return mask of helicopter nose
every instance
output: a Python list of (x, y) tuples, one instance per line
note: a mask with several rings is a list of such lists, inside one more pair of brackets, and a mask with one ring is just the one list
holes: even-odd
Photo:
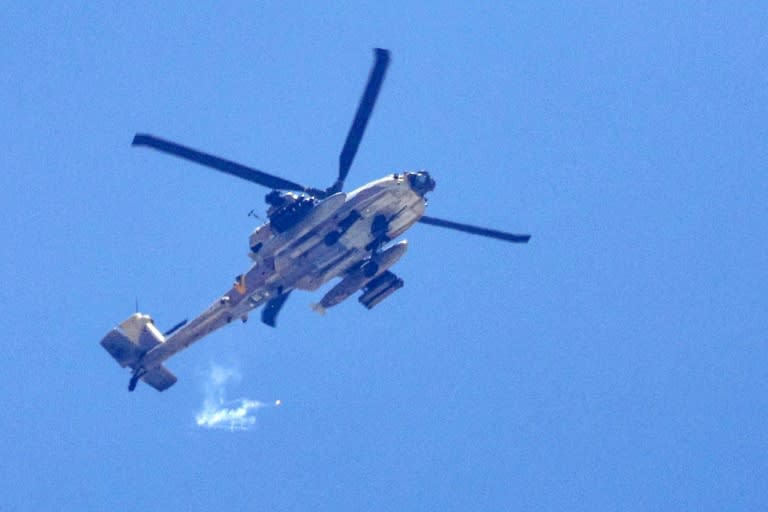
[(420, 172), (410, 173), (408, 177), (411, 188), (417, 193), (422, 196), (431, 191), (434, 190), (436, 184), (427, 171), (418, 171)]

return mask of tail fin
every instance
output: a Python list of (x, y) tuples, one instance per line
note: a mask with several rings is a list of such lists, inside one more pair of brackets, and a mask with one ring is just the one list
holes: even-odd
[(129, 387), (131, 391), (139, 377), (145, 382), (159, 391), (163, 391), (174, 384), (178, 379), (163, 366), (158, 366), (147, 370), (142, 367), (142, 359), (145, 354), (166, 341), (163, 335), (154, 325), (150, 316), (137, 313), (128, 318), (117, 327), (109, 331), (105, 337), (101, 340), (101, 344), (122, 367), (130, 367), (135, 371)]

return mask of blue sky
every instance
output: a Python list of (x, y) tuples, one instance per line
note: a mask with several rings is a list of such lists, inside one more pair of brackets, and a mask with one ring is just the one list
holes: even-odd
[[(733, 4), (694, 2), (512, 4), (459, 7), (441, 3), (235, 4), (142, 3), (79, 8), (17, 1), (2, 9), (0, 198), (5, 211), (0, 221), (7, 248), (0, 262), (4, 355), (0, 508), (11, 510), (220, 510), (254, 508), (278, 510), (756, 510), (768, 500), (767, 265), (768, 12), (761, 2)], [(423, 226), (408, 231), (409, 251), (395, 269), (407, 285), (371, 312), (352, 299), (321, 317), (308, 308), (322, 293), (294, 293), (273, 330), (254, 321), (225, 328), (167, 363), (180, 382), (162, 395), (144, 386), (128, 394), (127, 376), (98, 344), (105, 332), (133, 312), (135, 300), (164, 328), (201, 311), (248, 267), (247, 238), (256, 223), (246, 213), (264, 210), (263, 189), (130, 144), (134, 132), (149, 132), (321, 188), (334, 181), (337, 158), (371, 65), (374, 46), (392, 50), (392, 65), (346, 186), (350, 189), (394, 171), (425, 168), (437, 179), (428, 214), (534, 235), (528, 246), (516, 246)], [(246, 431), (206, 430), (196, 424), (214, 367), (234, 375), (221, 396), (281, 406), (257, 408), (254, 427)]]

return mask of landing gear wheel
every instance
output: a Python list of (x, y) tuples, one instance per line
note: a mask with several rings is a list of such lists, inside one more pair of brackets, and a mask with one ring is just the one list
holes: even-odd
[(336, 231), (332, 231), (327, 234), (324, 239), (324, 242), (326, 246), (331, 246), (337, 243), (341, 236), (341, 233), (340, 233)]
[(386, 234), (389, 226), (389, 222), (385, 215), (381, 215), (374, 216), (371, 226), (371, 233), (374, 237), (379, 238), (386, 238)]
[(376, 275), (379, 269), (379, 265), (374, 261), (370, 261), (363, 266), (363, 273), (365, 277), (372, 277)]

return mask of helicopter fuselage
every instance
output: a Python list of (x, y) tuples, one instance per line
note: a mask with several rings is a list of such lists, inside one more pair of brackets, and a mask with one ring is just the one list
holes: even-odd
[[(355, 281), (356, 288), (348, 291), (354, 293), (393, 264), (405, 250), (404, 242), (397, 252), (397, 258), (379, 257), (382, 247), (401, 235), (423, 215), (427, 203), (423, 191), (413, 184), (412, 176), (426, 176), (431, 181), (426, 173), (402, 173), (388, 176), (372, 182), (348, 193), (339, 192), (319, 202), (300, 220), (292, 227), (280, 233), (275, 233), (268, 222), (257, 228), (251, 236), (251, 250), (249, 255), (255, 261), (249, 270), (236, 278), (233, 286), (200, 315), (145, 354), (140, 363), (145, 370), (149, 370), (208, 334), (238, 318), (246, 322), (250, 312), (274, 298), (288, 293), (294, 289), (313, 291), (332, 279), (357, 272), (364, 277)], [(365, 275), (365, 265), (376, 268)]]
[(249, 270), (235, 278), (234, 285), (192, 322), (180, 322), (164, 334), (159, 331), (149, 316), (136, 313), (108, 332), (100, 343), (120, 365), (134, 370), (128, 386), (132, 392), (140, 379), (161, 392), (173, 385), (177, 378), (162, 365), (163, 361), (234, 319), (246, 321), (251, 310), (261, 307), (261, 320), (274, 328), (278, 314), (293, 289), (313, 291), (333, 279), (341, 278), (312, 308), (321, 313), (360, 291), (359, 302), (370, 310), (404, 285), (404, 281), (389, 270), (407, 250), (407, 241), (391, 243), (416, 222), (514, 243), (526, 243), (530, 237), (424, 215), (427, 193), (434, 189), (435, 183), (425, 171), (392, 174), (347, 193), (342, 190), (377, 99), (390, 59), (389, 51), (376, 47), (374, 64), (340, 153), (337, 179), (330, 187), (318, 189), (146, 133), (135, 133), (132, 146), (145, 146), (271, 189), (266, 196), (268, 222), (256, 228), (249, 238), (249, 257), (254, 261)]

